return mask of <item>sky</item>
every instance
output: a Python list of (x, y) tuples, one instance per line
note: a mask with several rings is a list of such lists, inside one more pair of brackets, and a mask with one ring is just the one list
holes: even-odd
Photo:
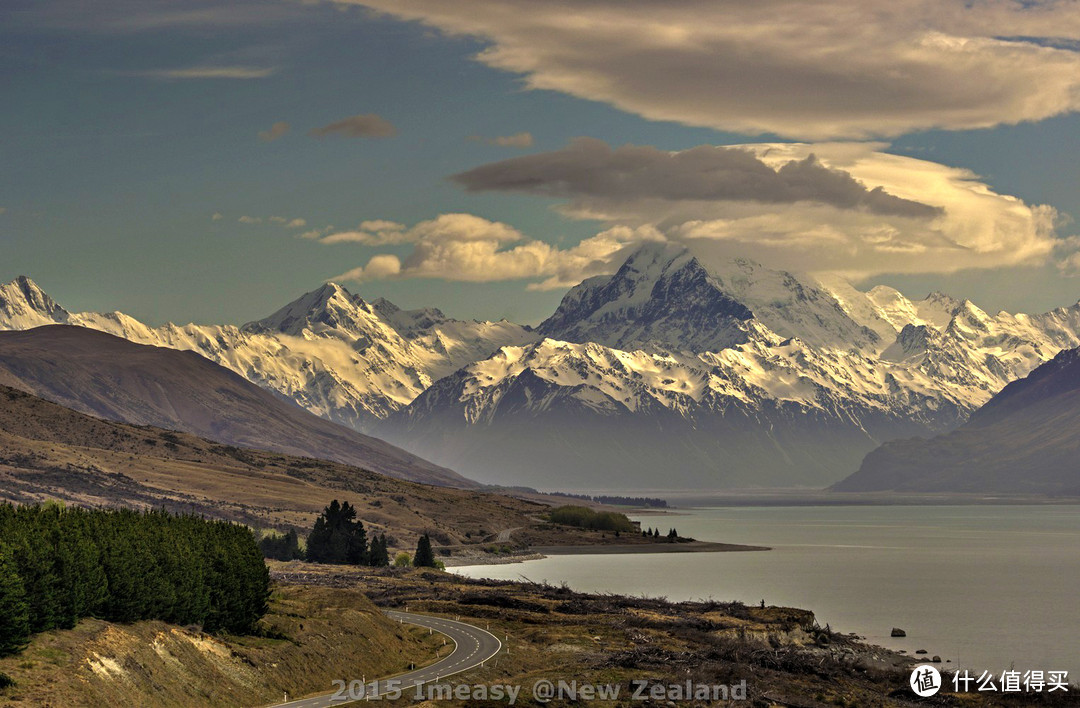
[(797, 272), (841, 274), (863, 288), (885, 283), (917, 298), (936, 289), (973, 300), (985, 309), (1036, 312), (1077, 302), (1080, 288), (1080, 1), (762, 0), (753, 3), (707, 0), (543, 0), (237, 0), (6, 0), (0, 7), (0, 281), (27, 274), (70, 310), (121, 310), (148, 322), (241, 323), (261, 317), (330, 279), (371, 300), (382, 295), (404, 307), (436, 306), (452, 316), (536, 323), (552, 312), (567, 288), (589, 276), (610, 273), (642, 241), (683, 243), (708, 264), (740, 256)]

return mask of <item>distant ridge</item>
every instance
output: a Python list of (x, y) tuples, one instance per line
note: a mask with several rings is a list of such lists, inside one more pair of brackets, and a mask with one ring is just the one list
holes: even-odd
[(370, 437), (318, 417), (195, 353), (137, 344), (97, 331), (76, 326), (54, 325), (23, 331), (0, 332), (0, 382), (78, 411), (111, 420), (183, 431), (222, 443), (341, 462), (398, 478), (447, 486), (474, 487), (474, 482), (378, 439)]
[(930, 439), (900, 440), (887, 443), (867, 455), (858, 471), (832, 488), (837, 491), (868, 491), (1018, 493), (1080, 496), (1080, 385), (1080, 348), (1062, 352), (1024, 378), (1011, 383), (971, 416), (968, 422), (953, 432)]

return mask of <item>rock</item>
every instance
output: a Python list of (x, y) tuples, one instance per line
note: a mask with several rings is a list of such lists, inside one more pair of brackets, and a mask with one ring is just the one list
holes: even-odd
[(920, 649), (915, 651), (915, 653), (920, 655), (924, 655), (928, 653), (927, 650), (923, 649)]
[(940, 656), (936, 655), (934, 655), (931, 660), (934, 663), (941, 663), (942, 660)]
[(906, 632), (902, 629), (893, 627), (891, 631), (891, 637), (907, 637)]

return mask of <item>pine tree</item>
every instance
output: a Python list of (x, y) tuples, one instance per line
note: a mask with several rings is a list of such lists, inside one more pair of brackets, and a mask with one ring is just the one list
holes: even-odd
[(11, 548), (0, 543), (0, 656), (19, 652), (26, 646), (30, 633), (30, 621), (29, 609), (22, 581), (16, 571), (16, 566), (11, 556)]
[(425, 532), (418, 541), (417, 548), (413, 558), (413, 567), (436, 567), (435, 560), (429, 536)]
[[(306, 560), (317, 563), (329, 562), (331, 530), (326, 522), (326, 512), (315, 519), (313, 527), (306, 540)], [(326, 511), (330, 511), (328, 506)]]
[(362, 523), (356, 520), (356, 509), (347, 502), (342, 504), (334, 499), (316, 520), (312, 531), (307, 538), (307, 560), (314, 562), (340, 564), (366, 564), (368, 552), (366, 533)]
[(380, 535), (373, 535), (368, 558), (368, 564), (374, 567), (384, 567), (390, 564), (386, 537), (384, 534)]

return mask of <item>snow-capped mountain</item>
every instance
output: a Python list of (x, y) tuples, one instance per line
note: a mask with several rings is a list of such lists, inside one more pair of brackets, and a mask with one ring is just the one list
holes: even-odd
[(48, 324), (67, 324), (71, 315), (43, 291), (31, 280), (25, 276), (19, 276), (17, 279), (5, 285), (0, 285), (0, 329), (28, 329)]
[(657, 244), (637, 250), (613, 276), (599, 276), (586, 280), (567, 294), (554, 314), (539, 326), (538, 333), (553, 339), (574, 342), (592, 342), (623, 350), (631, 350), (658, 346), (700, 351), (709, 350), (718, 351), (745, 341), (748, 335), (747, 324), (754, 314), (743, 304), (724, 292), (719, 282), (711, 275), (686, 251), (672, 244)]
[(1067, 349), (1023, 378), (1009, 384), (956, 430), (931, 439), (896, 440), (883, 445), (866, 456), (857, 472), (833, 487), (837, 491), (871, 491), (999, 493), (1044, 494), (1074, 496), (1080, 493), (1080, 442), (1075, 433), (1080, 421), (1080, 349)]
[(708, 268), (683, 249), (653, 243), (634, 254), (613, 276), (590, 279), (569, 291), (554, 316), (539, 326), (543, 341), (506, 348), (439, 381), (376, 429), (386, 438), (483, 479), (506, 479), (506, 469), (523, 471), (515, 480), (554, 486), (730, 486), (828, 483), (857, 468), (862, 456), (885, 440), (938, 433), (956, 426), (1001, 388), (1066, 348), (1080, 344), (1080, 305), (1036, 316), (985, 313), (973, 304), (935, 293), (918, 302), (882, 286), (863, 294), (845, 282), (802, 278), (743, 260)]
[(383, 299), (373, 306), (334, 283), (304, 295), (267, 318), (239, 327), (228, 325), (166, 325), (152, 328), (123, 313), (71, 313), (55, 303), (26, 277), (0, 288), (0, 329), (23, 329), (50, 324), (71, 324), (103, 331), (138, 343), (194, 351), (264, 387), (290, 398), (311, 412), (362, 431), (375, 421), (408, 404), (436, 379), (476, 359), (485, 357), (502, 346), (530, 342), (537, 336), (524, 327), (506, 322), (467, 322), (450, 319), (434, 310), (402, 311)]
[(564, 488), (637, 487), (712, 487), (829, 484), (854, 471), (865, 454), (883, 441), (952, 430), (1003, 387), (1066, 349), (1080, 345), (1080, 304), (1039, 315), (987, 314), (972, 303), (936, 293), (915, 301), (883, 285), (864, 293), (840, 279), (801, 276), (742, 260), (707, 265), (682, 248), (653, 242), (640, 248), (612, 275), (588, 279), (568, 292), (555, 313), (535, 330), (506, 322), (465, 322), (448, 318), (435, 308), (405, 311), (382, 299), (368, 302), (331, 283), (307, 294), (264, 319), (241, 327), (188, 325), (151, 328), (123, 314), (69, 313), (24, 278), (0, 289), (0, 328), (26, 328), (57, 321), (95, 328), (142, 343), (193, 350), (327, 418), (374, 433), (431, 460), (485, 481)]

